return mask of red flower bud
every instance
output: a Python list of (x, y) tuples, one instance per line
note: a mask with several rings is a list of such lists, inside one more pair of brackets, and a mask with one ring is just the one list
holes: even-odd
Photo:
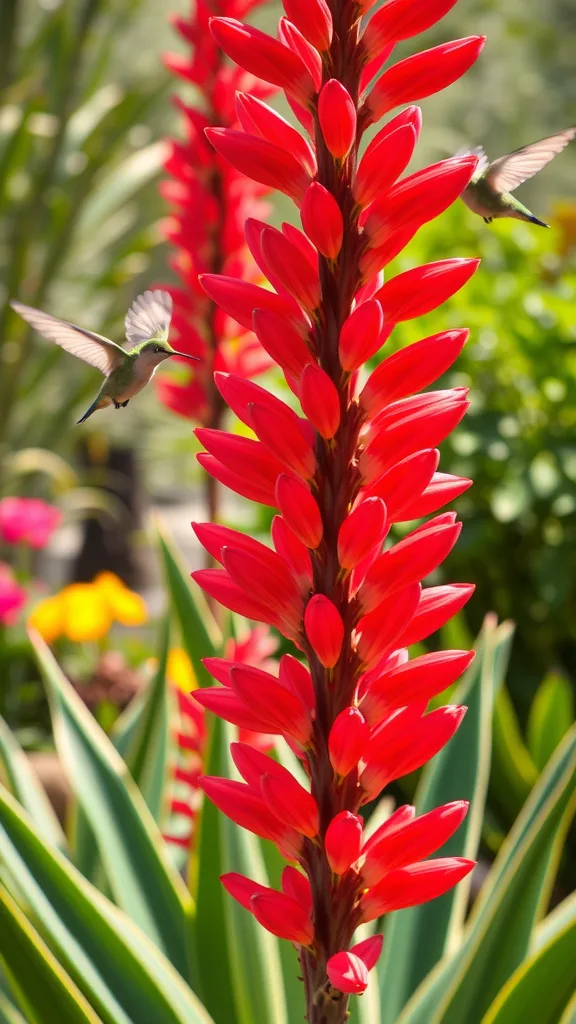
[(360, 854), (362, 839), (363, 820), (360, 815), (355, 815), (348, 811), (342, 811), (333, 818), (326, 831), (325, 838), (325, 847), (326, 855), (332, 871), (336, 874), (343, 875), (358, 858)]
[(343, 236), (343, 220), (340, 208), (332, 194), (322, 185), (314, 180), (309, 186), (304, 196), (300, 210), (303, 227), (308, 237), (320, 253), (328, 259), (335, 259), (340, 252)]
[(419, 0), (388, 0), (388, 2), (375, 13), (368, 23), (362, 39), (365, 50), (371, 56), (376, 55), (386, 44), (399, 42), (425, 31), (442, 18), (455, 4), (457, 0)]
[(384, 319), (381, 305), (376, 299), (370, 299), (357, 306), (344, 322), (340, 331), (339, 346), (339, 357), (342, 368), (348, 372), (352, 372), (357, 369), (379, 349), (386, 339), (382, 337)]
[(263, 893), (259, 892), (252, 897), (251, 902), (252, 912), (261, 925), (273, 934), (280, 938), (303, 945), (310, 946), (314, 939), (314, 930), (308, 914), (295, 900), (283, 893), (271, 892)]
[(300, 203), (311, 179), (308, 172), (290, 150), (286, 150), (261, 137), (225, 128), (213, 127), (206, 129), (206, 135), (218, 153), (240, 171), (254, 180), (283, 192)]
[(303, 370), (300, 380), (300, 400), (303, 411), (320, 435), (326, 439), (331, 439), (337, 432), (340, 422), (340, 400), (338, 391), (328, 374), (315, 363), (309, 363)]
[(310, 793), (302, 787), (287, 771), (283, 776), (269, 774), (262, 776), (261, 785), (263, 797), (271, 811), (290, 827), (309, 838), (313, 838), (317, 835), (319, 828), (319, 815), (317, 803)]
[(452, 857), (426, 861), (390, 872), (379, 884), (365, 894), (361, 900), (362, 922), (370, 921), (386, 913), (417, 905), (435, 898), (445, 893), (467, 875), (475, 867), (475, 862), (464, 858)]
[(355, 176), (353, 190), (354, 197), (359, 206), (366, 207), (380, 195), (388, 191), (407, 166), (413, 154), (417, 138), (413, 125), (409, 121), (384, 137), (377, 146), (366, 152), (361, 160)]
[(331, 984), (335, 988), (344, 993), (359, 994), (363, 993), (368, 985), (368, 971), (363, 960), (351, 952), (342, 951), (331, 956), (326, 963), (326, 971)]
[(346, 569), (352, 569), (370, 554), (375, 547), (381, 546), (387, 531), (387, 521), (386, 508), (382, 499), (371, 497), (359, 503), (342, 523), (339, 529), (337, 547), (339, 564)]
[(333, 27), (331, 12), (325, 0), (283, 0), (283, 5), (289, 19), (294, 23), (309, 42), (320, 52), (328, 49), (332, 40)]
[(313, 267), (298, 248), (281, 232), (266, 225), (262, 233), (261, 242), (263, 255), (267, 259), (277, 275), (281, 276), (285, 288), (307, 311), (312, 312), (318, 306), (319, 298), (319, 281), (317, 267)]
[(287, 523), (301, 541), (309, 548), (316, 549), (322, 540), (323, 526), (321, 516), (317, 503), (306, 484), (300, 478), (282, 473), (276, 481), (276, 499), (278, 507)]
[(456, 801), (444, 805), (414, 819), (372, 844), (360, 869), (367, 886), (375, 886), (390, 871), (421, 861), (442, 847), (453, 834), (463, 821), (468, 809), (468, 801)]
[(356, 134), (356, 108), (351, 96), (343, 85), (336, 79), (330, 79), (323, 86), (318, 99), (318, 116), (324, 139), (327, 148), (334, 158), (341, 159), (346, 157), (355, 140)]
[(361, 712), (355, 707), (350, 706), (339, 713), (333, 723), (329, 736), (328, 745), (330, 760), (336, 774), (343, 778), (349, 774), (357, 765), (364, 752), (370, 738), (370, 730)]
[(344, 635), (344, 627), (340, 614), (335, 606), (325, 595), (315, 594), (307, 604), (304, 615), (304, 624), (307, 637), (318, 659), (324, 667), (330, 669), (334, 667), (340, 656)]
[(375, 934), (351, 947), (350, 952), (361, 958), (369, 971), (375, 966), (379, 958), (382, 948), (384, 938), (382, 934)]

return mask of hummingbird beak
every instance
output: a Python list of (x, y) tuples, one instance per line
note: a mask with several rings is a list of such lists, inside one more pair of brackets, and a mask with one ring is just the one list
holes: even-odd
[(189, 354), (174, 350), (170, 351), (170, 356), (176, 356), (194, 361), (200, 361), (200, 358)]

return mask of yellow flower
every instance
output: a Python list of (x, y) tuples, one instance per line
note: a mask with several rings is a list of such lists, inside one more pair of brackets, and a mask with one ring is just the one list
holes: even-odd
[(198, 687), (198, 683), (190, 660), (185, 650), (181, 648), (172, 648), (168, 655), (166, 676), (170, 682), (184, 692), (190, 692)]
[(76, 642), (100, 640), (107, 635), (113, 625), (113, 616), (106, 598), (93, 583), (76, 583), (64, 588), (60, 595), (64, 608), (64, 634), (68, 639)]
[(104, 572), (95, 577), (94, 584), (99, 590), (110, 608), (114, 619), (126, 626), (132, 626), (141, 625), (146, 622), (148, 617), (146, 604), (141, 596), (127, 588), (117, 576), (110, 572)]
[(32, 612), (29, 617), (29, 623), (43, 638), (47, 643), (51, 643), (62, 634), (64, 627), (64, 610), (60, 595), (56, 595), (48, 598), (40, 602)]
[(30, 616), (30, 623), (49, 644), (61, 636), (76, 642), (101, 640), (107, 635), (115, 620), (124, 625), (140, 625), (147, 620), (147, 608), (142, 598), (127, 588), (114, 573), (101, 573), (92, 583), (76, 583), (67, 586), (57, 594), (39, 603)]

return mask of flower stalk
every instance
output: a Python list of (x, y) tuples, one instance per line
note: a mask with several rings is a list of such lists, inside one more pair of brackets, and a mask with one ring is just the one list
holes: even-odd
[(299, 868), (299, 888), (274, 894), (247, 879), (225, 876), (224, 885), (268, 930), (298, 945), (309, 1024), (340, 1024), (346, 1020), (348, 997), (363, 992), (380, 950), (380, 938), (352, 945), (359, 924), (442, 894), (472, 870), (473, 862), (460, 858), (427, 859), (461, 823), (466, 805), (449, 805), (413, 826), (414, 809), (401, 808), (366, 844), (358, 811), (391, 781), (418, 768), (437, 753), (458, 728), (466, 709), (449, 705), (426, 714), (427, 699), (468, 664), (470, 652), (430, 655), (423, 671), (407, 669), (404, 692), (401, 667), (411, 665), (408, 647), (428, 637), (462, 607), (474, 588), (463, 584), (422, 589), (421, 581), (447, 554), (459, 535), (453, 514), (440, 515), (383, 552), (391, 524), (425, 517), (468, 488), (470, 481), (437, 472), (439, 444), (462, 418), (468, 404), (461, 388), (415, 395), (450, 367), (465, 340), (466, 331), (447, 332), (386, 359), (360, 389), (358, 370), (386, 342), (395, 324), (433, 309), (464, 284), (477, 267), (476, 260), (448, 260), (407, 271), (383, 284), (381, 270), (422, 225), (455, 201), (475, 170), (476, 157), (454, 158), (396, 182), (409, 159), (421, 121), (414, 106), (382, 135), (383, 186), (374, 185), (378, 164), (364, 156), (358, 181), (359, 150), (365, 130), (390, 109), (442, 89), (462, 74), (479, 53), (484, 39), (475, 37), (419, 54), (388, 69), (369, 93), (366, 68), (387, 59), (395, 42), (433, 23), (451, 6), (444, 0), (390, 0), (391, 15), (364, 40), (360, 6), (351, 0), (292, 0), (276, 41), (231, 19), (212, 19), (211, 30), (223, 49), (247, 71), (281, 86), (309, 138), (313, 161), (295, 144), (282, 156), (277, 115), (210, 136), (220, 154), (266, 185), (275, 177), (300, 210), (305, 234), (291, 225), (248, 227), (255, 258), (275, 290), (262, 290), (225, 276), (202, 279), (207, 293), (244, 326), (253, 325), (265, 348), (277, 358), (304, 416), (256, 385), (219, 374), (218, 389), (257, 439), (208, 430), (197, 431), (208, 453), (200, 458), (209, 471), (240, 494), (279, 509), (272, 528), (274, 550), (234, 531), (197, 526), (197, 534), (223, 568), (192, 574), (207, 592), (231, 609), (282, 630), (307, 661), (283, 657), (278, 677), (221, 661), (209, 667), (221, 685), (197, 695), (202, 704), (234, 723), (282, 735), (301, 761), (310, 784), (306, 790), (270, 757), (233, 755), (244, 783), (204, 778), (204, 792), (237, 823), (276, 843), (282, 854)]

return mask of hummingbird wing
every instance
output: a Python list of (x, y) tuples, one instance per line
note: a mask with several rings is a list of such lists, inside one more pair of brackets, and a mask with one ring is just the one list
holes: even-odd
[(160, 290), (147, 290), (136, 298), (129, 310), (125, 320), (126, 337), (129, 344), (137, 345), (150, 340), (167, 341), (172, 313), (172, 298), (168, 292)]
[(491, 163), (486, 174), (486, 179), (490, 186), (499, 193), (512, 191), (543, 168), (576, 137), (576, 128), (569, 128), (559, 133), (519, 149)]
[(16, 301), (9, 303), (15, 311), (41, 335), (57, 344), (65, 350), (98, 369), (107, 376), (123, 362), (127, 354), (119, 345), (93, 332)]
[(472, 180), (474, 182), (478, 181), (484, 174), (484, 173), (489, 166), (489, 160), (482, 146), (471, 148), (465, 148), (459, 149), (455, 155), (457, 157), (461, 157), (470, 155), (474, 155), (478, 157), (478, 162)]

